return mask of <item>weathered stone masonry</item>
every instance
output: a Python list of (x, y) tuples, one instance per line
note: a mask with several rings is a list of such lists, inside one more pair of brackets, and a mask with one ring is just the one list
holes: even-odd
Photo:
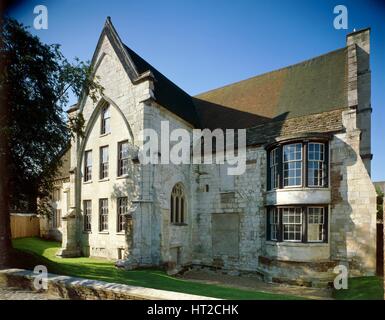
[[(68, 152), (70, 163), (62, 190), (66, 200), (60, 202), (63, 214), (62, 227), (53, 231), (62, 233), (62, 257), (84, 254), (119, 260), (120, 265), (130, 268), (141, 266), (164, 266), (171, 272), (177, 272), (185, 267), (209, 268), (237, 274), (246, 273), (262, 277), (267, 281), (285, 282), (324, 287), (334, 279), (333, 268), (339, 264), (347, 265), (351, 276), (373, 274), (375, 269), (376, 194), (370, 179), (370, 100), (369, 29), (347, 35), (347, 47), (299, 64), (192, 97), (176, 86), (130, 49), (124, 45), (108, 19), (99, 40), (92, 62), (104, 88), (104, 94), (95, 105), (87, 96), (68, 112), (70, 117), (82, 112), (86, 121), (85, 138), (74, 139)], [(138, 151), (142, 145), (140, 130), (151, 128), (160, 133), (161, 121), (168, 121), (171, 129), (183, 128), (192, 134), (193, 128), (247, 128), (246, 173), (238, 176), (227, 176), (226, 165), (209, 164), (179, 165), (142, 165), (138, 160)], [(301, 165), (301, 186), (283, 186), (283, 170), (278, 173), (278, 188), (271, 188), (271, 150), (298, 143), (305, 149), (313, 142), (321, 143), (325, 151), (323, 160), (327, 167), (322, 173), (323, 184), (316, 187), (308, 186), (308, 156), (304, 150)], [(301, 210), (301, 234), (289, 242), (282, 221), (277, 224), (278, 239), (272, 238), (271, 212), (283, 212), (286, 207)], [(323, 226), (319, 241), (308, 241), (308, 207), (322, 208)], [(171, 210), (171, 192), (178, 183), (184, 188), (183, 219), (175, 221), (175, 209)], [(99, 180), (100, 149), (108, 145), (109, 178)], [(127, 174), (119, 176), (119, 143), (128, 140)], [(117, 232), (119, 200), (122, 196), (127, 198), (125, 231)], [(100, 231), (100, 199), (108, 199), (108, 229)], [(92, 150), (92, 179), (84, 182), (84, 153)], [(111, 131), (106, 134), (100, 134), (102, 109), (108, 107)], [(84, 232), (85, 213), (83, 205), (85, 200), (92, 201), (91, 228)]]

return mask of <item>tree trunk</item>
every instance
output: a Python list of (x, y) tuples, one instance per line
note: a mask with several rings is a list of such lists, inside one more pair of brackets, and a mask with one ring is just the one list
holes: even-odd
[[(8, 161), (9, 157), (8, 146), (8, 142), (5, 136), (3, 122), (0, 125), (1, 134), (0, 135), (0, 269), (1, 269), (9, 265), (10, 261), (11, 241), (10, 217), (9, 206), (9, 186)], [(2, 116), (0, 113), (0, 119)]]
[(0, 94), (2, 98), (0, 102), (0, 269), (4, 268), (10, 264), (10, 253), (12, 248), (11, 239), (9, 198), (9, 182), (10, 174), (9, 161), (10, 157), (9, 134), (8, 127), (9, 129), (9, 105), (6, 96), (6, 89), (4, 85), (0, 85)]

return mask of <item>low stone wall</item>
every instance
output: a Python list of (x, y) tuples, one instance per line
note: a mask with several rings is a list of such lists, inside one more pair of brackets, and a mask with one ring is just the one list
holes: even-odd
[(314, 262), (308, 262), (286, 261), (278, 260), (267, 257), (259, 256), (259, 265), (265, 273), (265, 280), (269, 282), (282, 283), (310, 287), (317, 287), (322, 288), (331, 286), (335, 277), (333, 270), (338, 263), (334, 261)]
[[(81, 300), (218, 300), (214, 298), (154, 289), (140, 287), (106, 282), (65, 276), (61, 276), (53, 274), (48, 274), (48, 286), (47, 293), (68, 299)], [(5, 270), (0, 270), (0, 286), (13, 287), (35, 290), (34, 285), (34, 280), (36, 276), (32, 271), (19, 269), (9, 269)]]

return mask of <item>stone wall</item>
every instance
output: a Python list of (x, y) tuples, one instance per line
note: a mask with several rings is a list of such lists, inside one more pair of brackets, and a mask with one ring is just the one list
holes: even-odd
[[(265, 234), (264, 212), (265, 212), (263, 195), (265, 190), (266, 178), (266, 153), (263, 147), (247, 149), (246, 171), (243, 175), (235, 176), (227, 176), (227, 165), (207, 164), (196, 166), (195, 170), (196, 180), (195, 188), (196, 192), (194, 196), (196, 204), (193, 223), (193, 232), (194, 264), (212, 266), (227, 269), (258, 270), (258, 257), (262, 249), (262, 244)], [(232, 241), (227, 238), (230, 234), (238, 237), (238, 247), (234, 246), (223, 251), (216, 241)], [(226, 219), (231, 219), (237, 226), (227, 225)]]
[(361, 135), (359, 145), (359, 151), (366, 168), (370, 176), (371, 170), (371, 162), (372, 158), (371, 147), (371, 115), (372, 111), (371, 102), (371, 81), (370, 58), (370, 29), (365, 29), (347, 35), (348, 57), (348, 64), (347, 68), (348, 76), (348, 82), (347, 86), (348, 96), (348, 106), (352, 108), (357, 108), (357, 113), (356, 122), (357, 128), (361, 130)]
[[(264, 275), (268, 281), (291, 281), (298, 278), (304, 284), (316, 285), (329, 282), (332, 277), (331, 270), (336, 263), (348, 264), (353, 275), (371, 274), (375, 267), (375, 193), (368, 172), (368, 162), (363, 150), (369, 151), (368, 116), (365, 110), (368, 105), (368, 78), (364, 76), (357, 80), (358, 75), (368, 70), (357, 68), (357, 62), (366, 55), (357, 51), (355, 44), (349, 47), (349, 71), (348, 97), (350, 110), (343, 109), (286, 120), (278, 121), (248, 131), (248, 149), (246, 155), (246, 172), (238, 176), (227, 176), (227, 166), (215, 164), (209, 165), (171, 164), (143, 165), (134, 160), (136, 151), (142, 146), (141, 131), (146, 128), (153, 128), (160, 136), (162, 120), (170, 124), (170, 130), (184, 128), (191, 134), (192, 126), (153, 101), (153, 84), (151, 77), (133, 84), (108, 38), (103, 37), (95, 55), (96, 73), (105, 91), (96, 104), (87, 97), (79, 106), (86, 122), (86, 136), (73, 142), (71, 150), (71, 173), (69, 187), (67, 215), (63, 221), (63, 246), (78, 246), (87, 254), (117, 259), (122, 248), (129, 265), (165, 265), (172, 268), (194, 265), (233, 271), (251, 272)], [(266, 189), (266, 151), (263, 144), (268, 141), (306, 133), (329, 133), (332, 137), (330, 144), (330, 187), (325, 190), (303, 190), (306, 197), (285, 193), (283, 205), (304, 204), (305, 199), (313, 204), (319, 201), (329, 206), (330, 219), (329, 243), (320, 245), (302, 243), (293, 245), (282, 244), (278, 245), (266, 242), (266, 205), (271, 205)], [(187, 197), (187, 220), (185, 225), (171, 225), (170, 220), (170, 194), (175, 183), (183, 183)], [(131, 202), (132, 234), (116, 234), (116, 196), (128, 196)], [(132, 160), (130, 164), (130, 174), (122, 179), (116, 177), (117, 142), (128, 139), (132, 148)], [(98, 182), (99, 146), (110, 145), (109, 178)], [(98, 227), (98, 202), (100, 198), (108, 198), (110, 217), (108, 232), (100, 233)], [(83, 233), (82, 202), (85, 198), (93, 201), (92, 233)], [(82, 177), (84, 150), (93, 150), (93, 182), (84, 183)], [(100, 136), (100, 111), (104, 104), (110, 104), (111, 120), (111, 135)], [(71, 228), (76, 224), (76, 232)]]
[(364, 163), (359, 154), (360, 146), (360, 130), (356, 129), (356, 110), (344, 111), (344, 124), (347, 129), (345, 133), (336, 135), (331, 144), (331, 181), (332, 193), (330, 229), (331, 255), (332, 259), (347, 263), (350, 267), (351, 274), (372, 275), (375, 273), (376, 263), (376, 193)]
[[(156, 220), (152, 229), (152, 234), (156, 236), (159, 242), (153, 242), (158, 252), (160, 263), (170, 269), (179, 268), (185, 265), (190, 265), (192, 260), (191, 241), (191, 231), (193, 223), (193, 214), (195, 210), (195, 204), (193, 196), (196, 191), (193, 189), (194, 177), (191, 164), (170, 164), (160, 164), (155, 166), (151, 166), (152, 174), (152, 184), (148, 185), (152, 198), (154, 202), (153, 209)], [(190, 138), (191, 140), (192, 126), (180, 118), (174, 115), (161, 106), (153, 102), (153, 103), (147, 106), (144, 119), (146, 127), (154, 129), (157, 133), (160, 139), (166, 137), (161, 137), (161, 123), (168, 124), (170, 132), (176, 129), (184, 129), (190, 132)], [(185, 191), (187, 204), (186, 223), (183, 225), (175, 225), (170, 223), (170, 200), (172, 189), (177, 183), (181, 183)], [(175, 142), (170, 142), (170, 150), (177, 143)]]
[[(79, 300), (217, 300), (219, 299), (208, 297), (155, 289), (107, 282), (52, 274), (48, 274), (47, 283), (47, 293), (53, 296), (58, 296), (66, 299)], [(31, 271), (19, 269), (6, 269), (0, 271), (0, 285), (11, 287), (21, 288), (31, 290), (36, 290), (34, 286), (34, 280), (36, 275)]]

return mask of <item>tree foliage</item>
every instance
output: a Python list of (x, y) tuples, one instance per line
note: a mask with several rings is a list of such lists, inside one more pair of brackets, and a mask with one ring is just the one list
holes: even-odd
[(8, 163), (10, 199), (11, 205), (18, 208), (23, 207), (25, 202), (29, 204), (29, 210), (37, 209), (30, 206), (35, 203), (36, 196), (41, 199), (38, 209), (43, 213), (49, 211), (46, 200), (51, 189), (57, 168), (60, 163), (59, 156), (69, 143), (72, 129), (79, 135), (82, 131), (84, 123), (82, 116), (72, 119), (69, 127), (63, 109), (68, 104), (70, 91), (76, 96), (88, 95), (95, 101), (103, 89), (98, 83), (93, 74), (88, 62), (83, 62), (76, 58), (74, 62), (69, 62), (60, 51), (60, 46), (56, 44), (51, 45), (43, 44), (38, 37), (32, 35), (25, 26), (10, 18), (4, 18), (1, 31), (2, 43), (0, 50), (1, 71), (0, 76), (0, 85), (2, 90), (0, 105), (8, 110), (8, 124), (1, 128), (9, 146), (10, 158)]

